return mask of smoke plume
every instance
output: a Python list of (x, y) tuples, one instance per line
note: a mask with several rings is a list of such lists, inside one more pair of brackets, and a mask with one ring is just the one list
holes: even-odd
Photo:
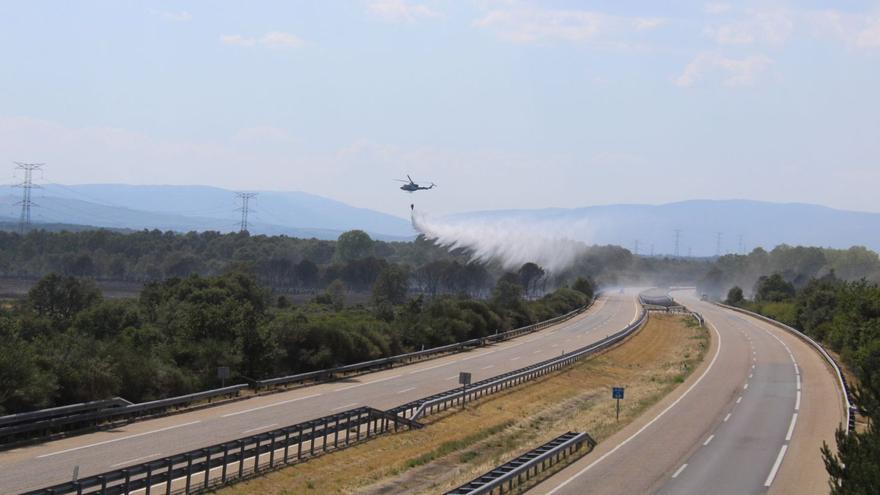
[(412, 226), (427, 238), (448, 249), (465, 248), (472, 253), (472, 260), (483, 262), (498, 260), (505, 269), (515, 270), (527, 262), (535, 262), (550, 273), (559, 273), (573, 264), (576, 258), (586, 250), (587, 246), (584, 242), (572, 239), (572, 233), (576, 232), (581, 239), (590, 232), (584, 221), (574, 225), (570, 222), (549, 220), (543, 221), (508, 218), (494, 219), (437, 219), (418, 211), (412, 211)]

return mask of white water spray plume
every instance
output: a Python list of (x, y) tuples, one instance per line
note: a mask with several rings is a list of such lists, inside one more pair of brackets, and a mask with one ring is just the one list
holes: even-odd
[(497, 259), (506, 270), (517, 270), (525, 263), (532, 261), (551, 273), (558, 273), (572, 265), (578, 256), (586, 251), (587, 245), (582, 241), (572, 239), (572, 233), (580, 238), (589, 237), (590, 228), (585, 222), (527, 220), (510, 218), (494, 219), (437, 219), (413, 210), (412, 215), (412, 226), (428, 239), (447, 249), (465, 248), (470, 251), (473, 261), (488, 262)]

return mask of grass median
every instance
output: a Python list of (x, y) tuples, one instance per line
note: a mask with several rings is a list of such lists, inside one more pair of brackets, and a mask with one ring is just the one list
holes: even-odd
[[(221, 490), (224, 495), (254, 493), (279, 494), (320, 493), (362, 493), (374, 495), (404, 493), (435, 493), (455, 487), (510, 459), (567, 431), (586, 431), (600, 442), (628, 423), (679, 385), (701, 361), (709, 345), (708, 332), (685, 317), (653, 314), (643, 329), (624, 343), (600, 355), (530, 383), (469, 404), (465, 410), (452, 410), (425, 418), (426, 428), (386, 436)], [(609, 389), (613, 386), (626, 386), (626, 398), (621, 404), (620, 421), (615, 421), (615, 405)]]

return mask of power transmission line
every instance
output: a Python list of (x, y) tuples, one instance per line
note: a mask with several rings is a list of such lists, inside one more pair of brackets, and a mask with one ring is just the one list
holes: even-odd
[(716, 256), (721, 256), (722, 232), (717, 232), (715, 233), (716, 237)]
[(257, 196), (257, 193), (251, 192), (237, 192), (236, 197), (241, 201), (241, 205), (238, 209), (241, 213), (240, 232), (244, 232), (248, 231), (249, 200)]
[(41, 187), (33, 184), (33, 171), (42, 169), (43, 163), (30, 163), (14, 162), (17, 170), (24, 170), (24, 178), (22, 183), (12, 186), (22, 188), (22, 200), (14, 204), (21, 206), (21, 211), (19, 223), (19, 233), (23, 234), (30, 228), (31, 220), (31, 206), (37, 206), (32, 200), (32, 189)]
[(745, 255), (745, 248), (744, 239), (742, 234), (739, 234), (738, 239), (738, 246), (740, 254)]

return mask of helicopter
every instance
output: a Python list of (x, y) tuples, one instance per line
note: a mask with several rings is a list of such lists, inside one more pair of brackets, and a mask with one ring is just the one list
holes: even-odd
[(428, 190), (433, 188), (437, 186), (433, 182), (427, 187), (421, 186), (413, 181), (411, 177), (407, 175), (408, 180), (396, 179), (394, 180), (406, 183), (400, 187), (400, 189), (411, 193), (420, 190)]

